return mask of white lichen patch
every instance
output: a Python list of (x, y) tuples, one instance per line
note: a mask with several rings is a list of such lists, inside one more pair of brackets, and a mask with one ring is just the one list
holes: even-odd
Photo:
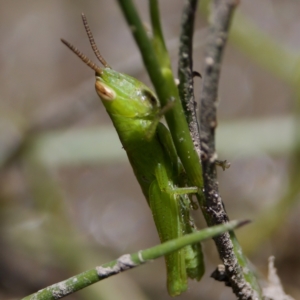
[(174, 78), (175, 84), (177, 87), (180, 83), (180, 80), (178, 78)]
[(212, 66), (214, 63), (214, 59), (211, 57), (206, 57), (205, 60), (206, 65), (208, 66)]
[(188, 58), (189, 57), (188, 53), (184, 52), (183, 54), (182, 52), (182, 57), (184, 58)]
[(143, 263), (146, 261), (143, 259), (142, 252), (143, 251), (139, 251), (138, 254), (139, 261), (142, 263)]
[(104, 267), (100, 266), (96, 267), (97, 274), (99, 277), (100, 278), (106, 278), (113, 275), (117, 274), (121, 272), (132, 268), (138, 265), (132, 261), (130, 254), (125, 254), (117, 259), (117, 261), (115, 265), (111, 267)]
[(110, 276), (112, 275), (117, 273), (114, 273), (114, 269), (110, 267), (106, 267), (98, 266), (96, 267), (97, 275), (101, 278), (105, 278)]
[(216, 159), (217, 161), (218, 155), (216, 152), (214, 152), (210, 159), (211, 164), (212, 163), (215, 162)]
[(55, 299), (59, 299), (69, 294), (73, 291), (72, 288), (73, 287), (69, 285), (64, 281), (65, 282), (61, 282), (53, 285), (49, 288), (52, 290), (52, 295), (54, 298)]

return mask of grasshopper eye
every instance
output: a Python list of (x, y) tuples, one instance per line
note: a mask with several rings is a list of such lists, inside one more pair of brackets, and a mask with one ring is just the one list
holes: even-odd
[(143, 97), (142, 95), (143, 100), (144, 100), (148, 101), (147, 100), (151, 103), (153, 107), (155, 107), (159, 106), (159, 103), (157, 99), (154, 94), (150, 91), (146, 90), (143, 90), (142, 93)]
[(101, 97), (99, 98), (106, 100), (111, 101), (115, 99), (116, 98), (116, 94), (114, 90), (113, 90), (109, 87), (105, 85), (105, 84), (98, 80), (96, 80), (95, 86), (97, 94)]

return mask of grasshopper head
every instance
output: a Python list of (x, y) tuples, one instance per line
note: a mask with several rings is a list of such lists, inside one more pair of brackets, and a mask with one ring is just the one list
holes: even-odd
[(115, 71), (109, 68), (104, 68), (101, 73), (96, 74), (96, 81), (95, 85), (97, 93), (101, 99), (109, 114), (122, 116), (129, 118), (151, 118), (156, 115), (159, 109), (159, 103), (155, 95), (149, 88), (139, 81), (132, 77)]
[(94, 63), (74, 46), (70, 43), (63, 39), (60, 40), (86, 64), (96, 72), (96, 82), (95, 86), (98, 94), (107, 110), (110, 115), (116, 115), (131, 118), (153, 118), (159, 110), (159, 103), (153, 92), (142, 83), (132, 77), (117, 72), (111, 69), (111, 68), (99, 52), (84, 14), (82, 14), (82, 19), (91, 45), (95, 55), (104, 67), (103, 68)]

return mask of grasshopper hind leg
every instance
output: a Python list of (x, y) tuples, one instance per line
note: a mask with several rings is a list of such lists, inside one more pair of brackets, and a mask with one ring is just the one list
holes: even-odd
[[(174, 239), (181, 237), (183, 232), (181, 219), (180, 218), (180, 207), (174, 196), (161, 190), (156, 179), (154, 180), (150, 186), (149, 197), (149, 203), (160, 239), (162, 243)], [(181, 249), (165, 256), (167, 272), (167, 283), (168, 291), (171, 296), (176, 296), (187, 290), (187, 276), (185, 264), (185, 250)]]
[[(169, 183), (167, 174), (165, 169), (163, 165), (158, 164), (155, 174), (157, 179), (157, 183), (161, 191), (164, 191), (174, 203), (172, 205), (179, 210), (178, 219), (179, 226), (181, 231), (180, 235), (190, 234), (197, 231), (196, 227), (190, 213), (191, 202), (187, 194), (195, 193), (199, 190), (195, 187), (179, 187), (173, 186)], [(205, 271), (204, 264), (204, 260), (201, 243), (196, 244), (187, 246), (183, 248), (186, 266), (186, 270), (188, 275), (191, 279), (195, 279), (199, 281), (202, 277)]]
[[(205, 272), (204, 257), (201, 243), (197, 243), (192, 245), (186, 246), (184, 249), (185, 253), (185, 257), (186, 269), (188, 277), (192, 279), (197, 279), (195, 280), (200, 281)], [(192, 217), (190, 214), (190, 205), (191, 207), (189, 196), (185, 195), (180, 196), (181, 208), (181, 214), (183, 221), (183, 225), (184, 235), (196, 232), (197, 230), (196, 226)]]

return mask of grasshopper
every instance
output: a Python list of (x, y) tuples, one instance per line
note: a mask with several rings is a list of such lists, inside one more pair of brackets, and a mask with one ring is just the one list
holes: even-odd
[[(95, 71), (96, 75), (95, 89), (107, 111), (119, 136), (121, 142), (126, 152), (135, 175), (152, 212), (154, 220), (161, 242), (178, 238), (196, 230), (194, 223), (190, 215), (191, 202), (187, 194), (196, 193), (198, 188), (192, 187), (187, 187), (183, 178), (183, 168), (180, 162), (169, 131), (159, 120), (162, 114), (162, 109), (156, 95), (145, 85), (136, 79), (128, 75), (120, 73), (112, 69), (100, 53), (96, 45), (85, 16), (82, 14), (83, 21), (92, 49), (103, 67), (100, 67), (89, 59), (73, 45), (63, 39), (61, 41), (80, 58), (86, 64)], [(187, 289), (187, 277), (200, 280), (204, 272), (203, 256), (200, 243), (184, 248), (165, 257), (167, 273), (167, 283), (168, 291), (171, 296), (179, 295)]]

